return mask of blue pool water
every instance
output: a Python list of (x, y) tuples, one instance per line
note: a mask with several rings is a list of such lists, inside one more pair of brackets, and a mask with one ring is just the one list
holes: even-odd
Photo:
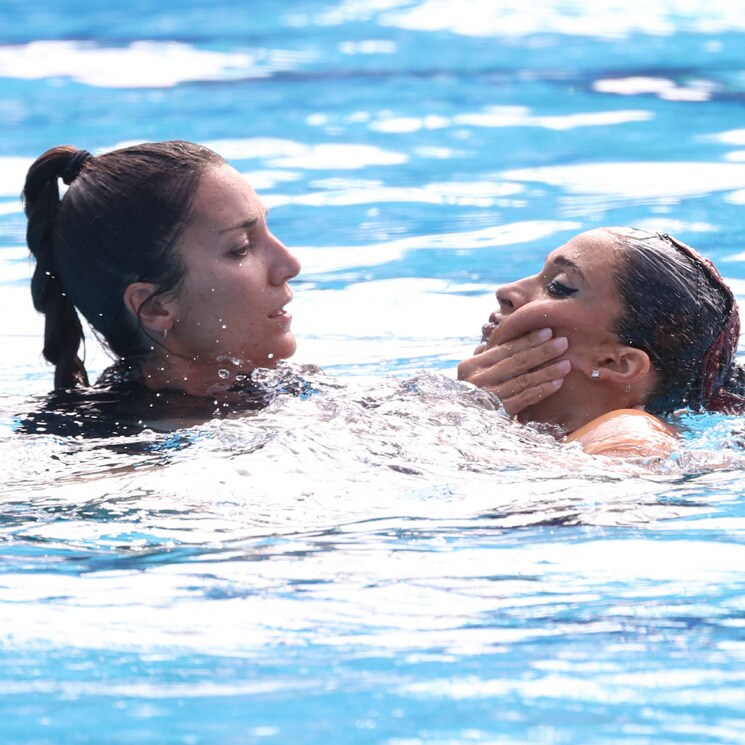
[[(453, 382), (455, 366), (472, 348), (491, 309), (496, 285), (537, 270), (546, 252), (585, 228), (627, 224), (674, 233), (714, 259), (741, 300), (745, 292), (745, 13), (731, 0), (584, 2), (580, 0), (302, 0), (114, 2), (5, 0), (0, 8), (0, 382), (0, 743), (11, 745), (106, 744), (383, 743), (387, 745), (653, 743), (743, 743), (745, 739), (745, 483), (738, 418), (685, 416), (686, 441), (674, 459), (652, 470), (631, 463), (610, 467), (503, 418), (490, 399)], [(212, 422), (167, 435), (152, 432), (108, 442), (14, 433), (18, 414), (36, 406), (52, 380), (40, 357), (42, 321), (32, 310), (19, 190), (29, 162), (49, 146), (69, 142), (96, 152), (135, 140), (174, 138), (209, 143), (247, 175), (271, 210), (270, 226), (304, 262), (292, 306), (299, 364), (318, 363), (313, 396), (279, 400), (255, 416)], [(100, 372), (108, 360), (91, 339), (87, 351), (89, 369)]]

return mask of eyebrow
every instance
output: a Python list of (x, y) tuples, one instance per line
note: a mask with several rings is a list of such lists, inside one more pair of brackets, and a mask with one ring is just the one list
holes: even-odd
[(226, 228), (219, 231), (220, 234), (239, 229), (249, 229), (255, 225), (259, 221), (260, 217), (267, 217), (269, 210), (264, 208), (260, 215), (248, 218), (235, 225)]
[(579, 275), (582, 279), (586, 281), (585, 275), (577, 264), (572, 260), (562, 256), (557, 256), (553, 261), (554, 264), (561, 267), (572, 270)]

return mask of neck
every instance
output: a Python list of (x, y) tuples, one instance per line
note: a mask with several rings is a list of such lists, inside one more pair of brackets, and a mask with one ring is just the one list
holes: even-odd
[(245, 380), (254, 371), (252, 367), (239, 368), (228, 359), (219, 362), (213, 359), (187, 359), (170, 354), (166, 354), (160, 357), (146, 360), (140, 364), (142, 383), (151, 390), (178, 390), (195, 397), (213, 397), (219, 400), (224, 400), (232, 396), (230, 388)]
[(628, 392), (616, 386), (593, 382), (592, 385), (566, 385), (556, 394), (533, 406), (529, 407), (517, 417), (520, 422), (539, 422), (557, 425), (567, 434), (571, 433), (600, 416), (619, 409), (632, 408), (643, 400), (634, 389)]

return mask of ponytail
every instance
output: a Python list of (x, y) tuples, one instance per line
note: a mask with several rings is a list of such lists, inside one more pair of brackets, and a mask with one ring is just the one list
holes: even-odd
[(28, 221), (27, 243), (36, 260), (36, 265), (31, 284), (31, 290), (34, 308), (45, 315), (45, 325), (43, 355), (55, 368), (54, 384), (56, 389), (69, 388), (88, 384), (86, 370), (78, 353), (84, 338), (83, 328), (75, 308), (63, 286), (55, 261), (54, 242), (55, 221), (60, 203), (58, 180), (62, 178), (67, 185), (72, 182), (90, 155), (69, 146), (61, 146), (47, 151), (29, 169), (22, 196)]
[[(125, 289), (133, 282), (153, 283), (160, 295), (177, 291), (186, 271), (175, 244), (191, 218), (192, 204), (202, 175), (209, 168), (226, 162), (212, 150), (183, 140), (136, 145), (93, 156), (70, 146), (55, 147), (43, 154), (29, 169), (23, 195), (28, 222), (27, 243), (37, 262), (31, 285), (35, 308), (46, 315), (44, 357), (55, 365), (55, 386), (59, 389), (87, 383), (85, 369), (78, 353), (83, 339), (82, 317), (115, 356), (135, 365), (152, 353), (154, 341), (124, 304)], [(59, 179), (71, 186), (60, 200)]]

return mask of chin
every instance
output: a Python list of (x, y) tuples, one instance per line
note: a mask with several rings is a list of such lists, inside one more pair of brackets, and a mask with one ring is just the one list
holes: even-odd
[(272, 352), (267, 354), (265, 360), (265, 367), (274, 367), (279, 361), (287, 359), (293, 356), (297, 348), (297, 342), (292, 334), (289, 334), (284, 338), (281, 341)]

